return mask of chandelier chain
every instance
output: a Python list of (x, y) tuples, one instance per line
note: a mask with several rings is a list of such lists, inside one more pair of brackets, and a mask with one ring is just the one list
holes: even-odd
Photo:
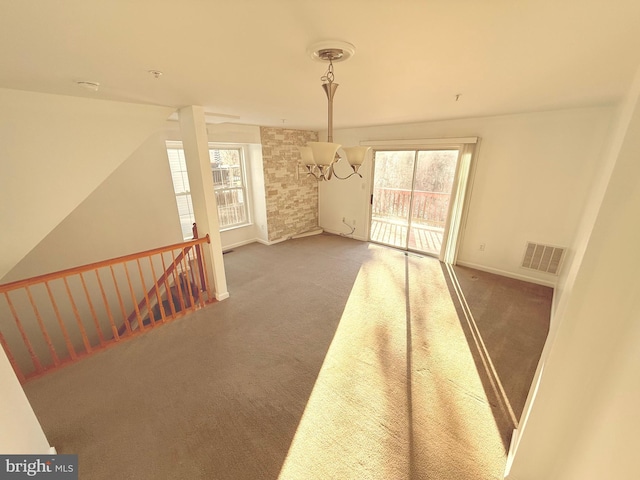
[(327, 70), (323, 76), (321, 77), (321, 81), (331, 83), (335, 82), (334, 81), (334, 79), (333, 64), (331, 59), (329, 59), (329, 65)]

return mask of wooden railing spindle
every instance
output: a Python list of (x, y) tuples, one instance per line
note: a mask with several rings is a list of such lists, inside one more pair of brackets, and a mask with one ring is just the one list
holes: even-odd
[[(164, 307), (162, 299), (158, 285), (157, 279), (154, 283), (154, 288), (156, 296), (156, 301), (159, 308), (162, 323), (165, 323), (166, 320), (164, 311)], [(156, 279), (158, 278), (155, 271), (152, 258), (151, 256), (148, 257), (150, 265), (153, 278)]]
[[(175, 319), (176, 311), (173, 299), (173, 296), (171, 292), (168, 280), (169, 275), (164, 274), (164, 280), (165, 290), (167, 293), (167, 299), (169, 303), (171, 312), (171, 317)], [(164, 254), (160, 255), (163, 268), (164, 271), (167, 272), (167, 268), (166, 267), (164, 258)]]
[[(207, 237), (151, 250), (0, 285), (0, 296), (4, 296), (17, 328), (16, 335), (7, 337), (0, 322), (0, 346), (7, 352), (7, 356), (21, 383), (77, 360), (96, 351), (98, 343), (100, 347), (108, 347), (133, 334), (132, 323), (136, 318), (141, 331), (146, 330), (144, 312), (146, 307), (152, 327), (166, 322), (168, 318), (175, 319), (178, 311), (183, 313), (201, 308), (214, 300), (211, 294), (202, 245), (211, 240)], [(97, 288), (104, 304), (104, 311), (99, 305), (100, 301), (92, 297), (91, 289), (95, 284), (88, 281), (84, 273), (92, 271), (96, 274)], [(56, 343), (61, 336), (68, 352), (58, 353), (49, 332), (53, 327)], [(133, 283), (128, 263), (136, 261), (140, 282)], [(100, 272), (102, 268), (109, 269), (114, 289), (103, 282)], [(123, 294), (127, 287), (133, 303), (133, 312), (129, 316)], [(122, 327), (118, 329), (116, 308), (111, 308), (117, 299), (122, 317)], [(17, 304), (11, 293), (23, 289), (26, 298)], [(106, 318), (112, 333), (112, 338), (106, 338), (101, 326), (106, 326)], [(36, 323), (45, 341), (34, 342), (33, 335), (37, 335)], [(159, 278), (155, 271), (161, 262), (163, 270)], [(116, 272), (115, 265), (121, 265), (125, 272)], [(77, 352), (81, 339), (85, 352)], [(168, 254), (173, 259), (170, 265), (164, 257)], [(160, 255), (160, 262), (156, 265), (155, 255)], [(25, 366), (28, 357), (33, 366)], [(140, 260), (147, 256), (149, 265)], [(75, 281), (73, 275), (79, 275), (79, 282)], [(21, 355), (16, 358), (16, 347)], [(194, 237), (198, 236), (194, 224)], [(28, 322), (22, 318), (26, 312)], [(152, 274), (152, 284), (147, 283)], [(136, 303), (136, 296), (143, 299)], [(46, 356), (47, 348), (51, 359)], [(154, 310), (158, 304), (159, 313)]]
[(187, 257), (190, 250), (186, 250), (183, 259), (183, 278), (186, 282), (187, 286), (186, 290), (187, 290), (189, 302), (189, 309), (194, 309), (194, 303), (195, 303), (190, 280), (189, 275), (189, 269), (190, 271), (189, 265), (187, 261)]
[(204, 285), (201, 284), (201, 275), (200, 277), (201, 269), (200, 271), (201, 265), (199, 258), (195, 258), (190, 260), (193, 265), (192, 272), (192, 279), (195, 285), (197, 290), (198, 296), (197, 300), (201, 307), (205, 306), (204, 299)]
[(195, 271), (194, 273), (195, 263), (191, 251), (186, 255), (187, 265), (190, 267), (187, 271), (188, 280), (192, 293), (193, 300), (192, 307), (194, 306), (194, 303), (198, 302), (201, 295), (197, 295), (199, 290), (195, 278)]
[(110, 266), (111, 275), (113, 280), (123, 318), (125, 329), (128, 334), (132, 333), (131, 325), (130, 324), (126, 313), (123, 300), (120, 291), (113, 266)]
[(42, 318), (30, 291), (29, 287), (24, 287), (33, 310), (39, 327), (47, 345), (51, 358), (55, 367), (60, 364), (59, 358), (51, 340), (50, 336), (45, 326)]
[(88, 354), (92, 352), (92, 348), (86, 333), (82, 320), (78, 311), (77, 306), (73, 298), (68, 282), (66, 275), (63, 280), (68, 297), (72, 307), (72, 310), (76, 319), (79, 329), (81, 333), (82, 340), (85, 347), (85, 350)]
[(141, 282), (143, 288), (145, 303), (146, 301), (147, 310), (151, 324), (151, 326), (155, 326), (155, 319), (153, 314), (151, 305), (148, 294), (148, 290), (145, 282), (144, 277), (139, 259), (135, 259), (137, 264)]
[(63, 320), (61, 316), (56, 302), (53, 294), (50, 287), (49, 282), (44, 282), (52, 305), (66, 344), (70, 356), (73, 360), (77, 359), (77, 354), (68, 334), (66, 327)]
[(143, 332), (144, 329), (143, 320), (141, 316), (140, 312), (133, 288), (133, 287), (126, 261), (123, 265), (127, 280), (128, 284), (136, 315), (138, 322), (138, 329)]
[(104, 344), (104, 339), (96, 312), (93, 305), (89, 292), (87, 288), (85, 280), (82, 271), (79, 275), (80, 277), (82, 286), (87, 300), (95, 327), (97, 332), (100, 345), (103, 346)]
[(99, 272), (96, 268), (95, 272), (105, 307), (109, 321), (115, 341), (119, 341), (120, 338), (117, 327), (116, 327), (109, 303), (99, 274)]
[[(176, 268), (181, 262), (184, 255), (184, 251), (175, 257), (171, 265), (167, 269), (166, 266), (164, 272), (160, 280), (166, 280), (167, 276), (173, 273), (174, 279), (175, 281), (175, 272)], [(138, 303), (138, 309), (142, 309), (145, 304), (149, 305), (146, 296), (142, 301)], [(134, 319), (136, 315), (135, 309), (128, 318), (130, 323)], [(148, 295), (153, 292), (151, 290), (146, 293)], [(146, 289), (146, 285), (144, 288)], [(163, 264), (164, 266), (164, 259)]]
[(42, 365), (32, 346), (24, 329), (18, 315), (8, 294), (8, 292), (4, 292), (8, 304), (12, 313), (14, 320), (22, 338), (25, 345), (28, 351), (36, 372), (41, 372), (43, 369)]
[[(186, 305), (182, 293), (182, 287), (180, 281), (180, 273), (177, 268), (173, 268), (174, 276), (174, 284), (176, 288), (180, 305), (180, 311), (184, 312)], [(172, 250), (171, 252), (174, 266), (176, 264), (176, 259), (175, 252)]]

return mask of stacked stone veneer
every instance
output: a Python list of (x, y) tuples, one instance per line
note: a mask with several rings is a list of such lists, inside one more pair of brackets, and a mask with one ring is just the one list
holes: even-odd
[(276, 241), (314, 229), (318, 224), (318, 191), (317, 182), (314, 178), (306, 176), (302, 171), (297, 175), (298, 162), (301, 156), (296, 146), (303, 146), (309, 141), (318, 141), (318, 132), (277, 128), (261, 127), (261, 137), (266, 199), (268, 235), (269, 241)]

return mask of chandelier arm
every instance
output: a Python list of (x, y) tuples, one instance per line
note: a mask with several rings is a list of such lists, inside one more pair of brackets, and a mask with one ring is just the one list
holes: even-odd
[[(355, 52), (353, 45), (342, 42), (340, 46), (326, 44), (329, 42), (322, 42), (322, 45), (318, 44), (311, 50), (313, 58), (328, 62), (328, 68), (321, 78), (323, 91), (327, 94), (328, 104), (327, 112), (328, 116), (327, 142), (308, 142), (307, 147), (300, 150), (307, 166), (312, 162), (316, 163), (315, 168), (309, 169), (317, 180), (329, 180), (333, 177), (344, 180), (356, 175), (363, 178), (358, 169), (365, 159), (368, 148), (363, 152), (361, 147), (344, 148), (355, 152), (354, 163), (350, 165), (354, 172), (344, 178), (336, 174), (334, 165), (340, 158), (336, 151), (341, 146), (333, 143), (333, 99), (338, 85), (335, 81), (333, 60), (337, 62), (350, 58)], [(329, 158), (332, 154), (336, 158)]]
[(318, 179), (321, 180), (329, 180), (331, 172), (331, 168), (330, 166), (326, 168), (324, 167), (326, 166), (318, 165), (316, 167), (319, 172), (319, 176)]
[(341, 180), (344, 180), (349, 178), (355, 175), (360, 176), (358, 177), (363, 178), (361, 174), (359, 172), (355, 172), (355, 171), (349, 175), (345, 177), (341, 177), (336, 174), (334, 169), (333, 175), (337, 178)]
[(307, 176), (312, 175), (316, 181), (319, 181), (324, 178), (324, 177), (321, 171), (320, 171), (319, 175), (315, 173), (314, 169), (317, 169), (317, 166), (313, 165), (305, 165), (308, 171), (307, 172)]

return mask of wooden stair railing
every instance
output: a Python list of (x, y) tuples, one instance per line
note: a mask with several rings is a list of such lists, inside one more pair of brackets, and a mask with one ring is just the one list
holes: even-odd
[[(209, 235), (193, 240), (5, 284), (0, 286), (0, 343), (21, 382), (29, 380), (156, 327), (215, 301), (201, 248), (204, 243), (210, 243)], [(149, 318), (142, 318), (146, 311)], [(123, 329), (116, 327), (121, 322)]]
[[(195, 301), (199, 301), (201, 307), (204, 306), (204, 300), (200, 292), (199, 285), (205, 285), (206, 281), (200, 244), (186, 246), (172, 261), (141, 301), (118, 330), (118, 334), (122, 336), (125, 332), (132, 332), (134, 321), (138, 320), (138, 327), (142, 329), (149, 324), (155, 326), (156, 321), (155, 317), (158, 313), (164, 323), (168, 310), (172, 316), (181, 311), (192, 306)], [(160, 303), (156, 302), (158, 309), (152, 308), (149, 300), (155, 293), (157, 299), (162, 297), (158, 294), (158, 285), (163, 285), (169, 276), (182, 267), (185, 256), (189, 265), (191, 259), (190, 254), (192, 248), (195, 248), (200, 284), (196, 285), (193, 269), (187, 268), (190, 273), (191, 279), (187, 279), (185, 273), (180, 273), (177, 277), (173, 275), (174, 286), (167, 290), (167, 299)], [(194, 222), (192, 229), (194, 240), (198, 239), (197, 226)], [(146, 310), (149, 316), (140, 323), (141, 312)]]

